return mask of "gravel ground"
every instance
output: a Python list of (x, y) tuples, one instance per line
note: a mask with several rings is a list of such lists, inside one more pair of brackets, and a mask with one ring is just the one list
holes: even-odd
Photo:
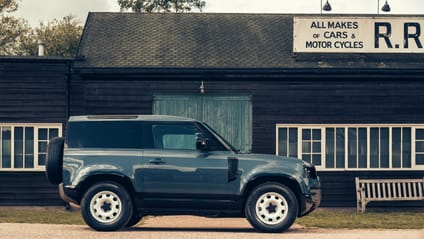
[(275, 238), (282, 239), (303, 239), (307, 238), (320, 239), (420, 239), (424, 239), (424, 230), (344, 230), (305, 228), (295, 224), (290, 230), (284, 233), (272, 234), (256, 233), (245, 219), (213, 219), (189, 216), (174, 216), (172, 217), (153, 217), (148, 219), (145, 224), (122, 231), (116, 232), (97, 232), (84, 225), (59, 225), (37, 224), (27, 224), (5, 223), (0, 224), (0, 239), (31, 238), (31, 239), (52, 238), (67, 238), (72, 239), (79, 238), (84, 239), (99, 238), (103, 239), (116, 238), (137, 239), (141, 238), (146, 239), (152, 238), (157, 239), (161, 238), (166, 239), (185, 239), (194, 238), (198, 239), (221, 238), (219, 239), (234, 238), (238, 239), (253, 238), (258, 239), (262, 238), (271, 239)]

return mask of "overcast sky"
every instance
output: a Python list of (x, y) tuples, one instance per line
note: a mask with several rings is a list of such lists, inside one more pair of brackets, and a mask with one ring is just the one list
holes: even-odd
[[(36, 26), (41, 21), (47, 21), (56, 18), (61, 18), (70, 14), (75, 15), (83, 24), (89, 11), (97, 12), (106, 11), (116, 12), (120, 10), (116, 0), (21, 0), (18, 12), (13, 15), (23, 17), (27, 19), (31, 25)], [(320, 6), (321, 0), (206, 0), (206, 7), (203, 12), (223, 12), (244, 13), (248, 12), (253, 13), (321, 13)], [(377, 4), (380, 3), (380, 10), (385, 0), (329, 0), (332, 7), (332, 14), (344, 13), (361, 14), (376, 14), (378, 9)], [(424, 14), (424, 0), (388, 0), (392, 10), (390, 14)], [(322, 0), (323, 5), (326, 0)]]

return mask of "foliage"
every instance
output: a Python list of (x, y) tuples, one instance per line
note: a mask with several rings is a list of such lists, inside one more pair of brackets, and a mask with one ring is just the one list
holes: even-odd
[(0, 13), (6, 12), (8, 13), (16, 11), (18, 7), (18, 4), (16, 0), (0, 0)]
[(28, 43), (32, 41), (32, 31), (30, 27), (27, 22), (27, 21), (9, 16), (0, 15), (0, 55), (27, 55), (27, 51), (24, 48)]
[(205, 6), (205, 1), (201, 0), (118, 0), (118, 4), (119, 4), (121, 8), (126, 10), (130, 9), (133, 11), (138, 13), (145, 12), (149, 13), (154, 12), (170, 12), (175, 11), (176, 13), (185, 12), (190, 12), (193, 8), (197, 8), (201, 11)]
[(39, 39), (44, 41), (46, 45), (46, 51), (45, 55), (50, 56), (62, 56), (67, 57), (74, 56), (76, 52), (82, 31), (82, 25), (72, 16), (67, 16), (60, 20), (54, 19), (46, 24), (42, 23), (36, 28), (31, 28), (26, 20), (21, 18), (16, 18), (10, 15), (18, 8), (17, 0), (0, 0), (0, 55), (32, 55), (34, 56), (38, 54), (38, 41)]
[(13, 12), (17, 10), (18, 5), (16, 0), (0, 0), (0, 55), (19, 55), (24, 54), (21, 50), (21, 46), (27, 42), (29, 38), (31, 30), (28, 24), (25, 20), (16, 18), (7, 14)]
[(75, 17), (70, 15), (62, 18), (61, 20), (55, 19), (51, 21), (46, 24), (42, 23), (37, 27), (33, 31), (31, 40), (28, 45), (23, 46), (28, 51), (28, 55), (38, 55), (38, 39), (44, 40), (45, 46), (45, 56), (59, 56), (70, 57), (75, 56), (78, 46), (81, 34), (82, 34), (82, 27)]

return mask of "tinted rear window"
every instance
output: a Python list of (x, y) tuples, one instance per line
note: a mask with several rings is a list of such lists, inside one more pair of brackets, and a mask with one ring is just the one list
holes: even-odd
[(67, 147), (72, 148), (141, 148), (141, 141), (142, 136), (141, 132), (142, 128), (141, 122), (137, 121), (103, 121), (99, 122), (93, 121), (95, 122), (71, 122), (68, 124), (67, 135)]

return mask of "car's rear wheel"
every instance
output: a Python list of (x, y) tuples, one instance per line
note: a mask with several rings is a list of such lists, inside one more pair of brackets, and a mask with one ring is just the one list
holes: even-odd
[(298, 213), (298, 205), (296, 197), (290, 189), (284, 185), (276, 183), (268, 183), (257, 186), (250, 194), (246, 202), (245, 211), (246, 216), (251, 225), (256, 229), (262, 232), (282, 232), (290, 228), (290, 227), (294, 222)]
[(64, 142), (64, 138), (58, 137), (56, 138), (51, 139), (48, 145), (46, 163), (46, 176), (49, 182), (53, 184), (59, 184), (62, 182), (63, 164), (63, 154)]
[(130, 196), (124, 187), (114, 182), (103, 182), (94, 185), (87, 190), (82, 199), (81, 204), (81, 209), (82, 215), (86, 223), (95, 230), (102, 231), (111, 231), (118, 230), (126, 226), (131, 219), (133, 211), (133, 204)]

